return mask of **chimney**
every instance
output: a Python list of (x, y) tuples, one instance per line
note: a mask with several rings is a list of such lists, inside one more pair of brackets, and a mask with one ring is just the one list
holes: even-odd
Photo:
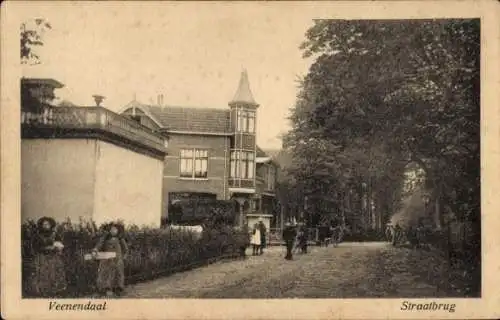
[(164, 94), (158, 94), (157, 97), (157, 105), (161, 107), (164, 105)]

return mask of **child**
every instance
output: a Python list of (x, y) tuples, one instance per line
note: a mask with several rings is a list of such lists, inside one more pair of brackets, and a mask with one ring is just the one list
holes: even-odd
[(252, 254), (253, 256), (258, 255), (261, 243), (261, 234), (260, 229), (257, 223), (256, 223), (253, 228), (252, 236), (251, 239), (252, 249)]
[(115, 252), (116, 256), (115, 258), (100, 260), (98, 269), (97, 284), (98, 290), (104, 293), (105, 292), (107, 296), (119, 295), (123, 293), (124, 289), (124, 259), (126, 259), (128, 252), (128, 247), (123, 236), (123, 226), (115, 223), (110, 223), (104, 227), (105, 233), (91, 253), (96, 256), (98, 251)]
[(32, 244), (32, 248), (34, 256), (33, 265), (32, 280), (34, 294), (41, 297), (49, 297), (53, 298), (64, 292), (66, 288), (65, 269), (61, 254), (63, 247), (60, 236), (56, 234), (55, 229), (56, 224), (54, 219), (47, 217), (41, 217), (37, 223), (37, 233), (34, 238)]

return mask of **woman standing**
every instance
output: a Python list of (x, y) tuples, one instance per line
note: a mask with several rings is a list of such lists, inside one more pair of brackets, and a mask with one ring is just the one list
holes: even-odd
[(252, 234), (251, 241), (253, 252), (252, 250), (252, 255), (258, 255), (261, 243), (261, 234), (260, 229), (257, 223), (256, 223), (253, 228), (253, 232)]
[(66, 281), (64, 264), (61, 253), (64, 247), (59, 236), (55, 231), (56, 221), (49, 217), (41, 217), (37, 223), (37, 233), (32, 242), (32, 248), (34, 256), (33, 262), (32, 281), (32, 288), (34, 295), (42, 297), (56, 297), (65, 291), (67, 285)]
[(128, 247), (123, 236), (123, 226), (115, 223), (111, 223), (105, 226), (105, 234), (101, 238), (92, 253), (95, 258), (98, 251), (113, 252), (117, 255), (113, 258), (100, 260), (98, 271), (97, 284), (98, 290), (102, 293), (106, 293), (107, 296), (118, 295), (123, 293), (125, 287), (124, 262), (128, 253)]

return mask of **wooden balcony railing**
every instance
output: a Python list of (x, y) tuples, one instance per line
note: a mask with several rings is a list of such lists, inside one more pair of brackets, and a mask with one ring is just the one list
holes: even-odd
[(47, 107), (43, 112), (35, 114), (30, 112), (21, 112), (21, 122), (22, 128), (35, 129), (40, 129), (71, 130), (83, 132), (88, 131), (88, 132), (99, 131), (106, 132), (146, 146), (156, 150), (166, 152), (166, 138), (159, 134), (133, 120), (120, 115), (102, 107)]

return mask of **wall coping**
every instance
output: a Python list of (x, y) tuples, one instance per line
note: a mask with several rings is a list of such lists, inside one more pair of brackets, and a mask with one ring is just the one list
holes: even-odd
[(115, 113), (102, 107), (57, 107), (47, 106), (41, 113), (36, 113), (21, 111), (21, 139), (98, 139), (132, 151), (136, 152), (162, 160), (167, 154), (167, 137), (148, 128), (124, 116)]

